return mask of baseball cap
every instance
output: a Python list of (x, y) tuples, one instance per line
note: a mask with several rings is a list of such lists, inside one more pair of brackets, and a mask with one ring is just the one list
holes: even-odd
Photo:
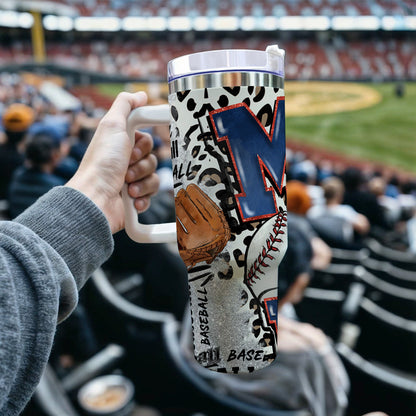
[(2, 116), (2, 121), (4, 129), (8, 131), (17, 133), (26, 131), (34, 121), (35, 114), (33, 109), (26, 105), (21, 103), (15, 103), (7, 107), (4, 112)]

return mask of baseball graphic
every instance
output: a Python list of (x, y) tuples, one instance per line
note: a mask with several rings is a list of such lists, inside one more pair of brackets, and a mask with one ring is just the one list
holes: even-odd
[(287, 212), (282, 205), (277, 214), (262, 224), (255, 233), (247, 249), (245, 275), (245, 283), (253, 296), (257, 303), (263, 327), (272, 327), (275, 322), (271, 321), (271, 315), (277, 314), (277, 289), (276, 285), (278, 277), (276, 268), (276, 264), (280, 264), (286, 250), (287, 244)]
[(209, 265), (223, 249), (230, 237), (230, 230), (223, 213), (207, 194), (202, 191), (197, 185), (191, 183), (186, 189), (180, 189), (175, 198), (175, 205), (177, 225), (177, 235), (179, 252), (184, 262), (187, 267), (193, 267), (197, 262), (206, 261)]

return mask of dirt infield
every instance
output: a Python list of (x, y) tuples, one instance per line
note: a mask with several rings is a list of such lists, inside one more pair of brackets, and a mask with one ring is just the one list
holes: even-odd
[[(305, 116), (323, 114), (328, 114), (340, 112), (353, 111), (372, 106), (380, 102), (382, 98), (379, 92), (372, 88), (361, 84), (344, 82), (304, 81), (285, 81), (286, 108), (286, 116)], [(150, 101), (155, 98), (162, 96), (167, 96), (168, 92), (166, 83), (156, 83), (132, 83), (125, 86), (125, 89), (132, 92), (141, 90), (146, 91), (149, 96)], [(80, 90), (74, 89), (77, 96), (83, 90), (84, 94), (88, 89), (88, 94), (96, 101), (100, 94), (96, 88), (92, 87), (84, 87)], [(105, 94), (101, 94), (102, 97), (109, 99)]]
[(372, 106), (380, 102), (382, 98), (379, 92), (372, 88), (361, 84), (342, 82), (310, 82), (289, 81), (285, 83), (286, 107), (286, 116), (305, 116), (323, 114), (330, 114), (340, 112), (353, 111)]
[[(286, 81), (285, 85), (286, 103), (286, 116), (290, 117), (320, 115), (359, 110), (375, 105), (381, 101), (382, 97), (378, 91), (368, 86), (356, 83), (342, 82)], [(338, 165), (344, 166), (353, 165), (369, 169), (374, 168), (391, 171), (402, 174), (407, 177), (408, 173), (400, 172), (396, 169), (385, 166), (379, 166), (375, 163), (355, 157), (348, 157), (344, 154), (303, 143), (292, 137), (287, 137), (287, 146), (294, 151), (301, 151), (314, 160), (327, 159)], [(114, 98), (107, 94), (103, 94), (101, 90), (94, 86), (73, 89), (77, 96), (87, 96), (103, 108), (108, 108)], [(143, 90), (147, 92), (151, 102), (153, 97), (167, 94), (167, 83), (153, 83), (149, 84), (141, 83), (133, 83), (125, 86), (126, 90), (132, 91)]]

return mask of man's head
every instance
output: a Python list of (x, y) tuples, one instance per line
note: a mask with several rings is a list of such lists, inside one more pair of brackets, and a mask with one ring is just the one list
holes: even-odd
[(29, 138), (26, 144), (26, 160), (30, 165), (31, 167), (35, 167), (45, 171), (53, 171), (62, 158), (61, 143), (53, 138), (52, 136), (45, 134), (38, 134)]
[(33, 123), (35, 118), (35, 114), (34, 110), (30, 107), (24, 104), (19, 103), (15, 103), (7, 107), (2, 116), (2, 121), (3, 127), (6, 133), (8, 143), (13, 144), (18, 144), (22, 140), (29, 128)]
[(2, 116), (2, 121), (4, 128), (7, 132), (18, 133), (22, 132), (26, 132), (32, 124), (35, 118), (35, 114), (34, 110), (30, 107), (24, 104), (20, 103), (15, 103), (7, 107)]
[(322, 187), (324, 192), (324, 196), (327, 202), (327, 203), (334, 202), (341, 203), (344, 197), (345, 189), (343, 182), (339, 178), (335, 177), (329, 177), (322, 182)]
[(311, 199), (308, 193), (308, 188), (306, 184), (296, 180), (289, 180), (286, 185), (287, 199), (287, 211), (300, 215), (305, 216), (307, 212), (310, 208), (312, 204)]

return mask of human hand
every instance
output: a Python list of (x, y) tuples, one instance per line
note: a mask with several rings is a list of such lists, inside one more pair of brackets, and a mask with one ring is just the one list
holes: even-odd
[(317, 351), (321, 350), (326, 346), (328, 346), (329, 341), (325, 334), (319, 329), (310, 324), (301, 322), (288, 318), (283, 315), (279, 315), (279, 349), (283, 350), (294, 351), (313, 349)]
[(146, 133), (136, 132), (134, 144), (126, 132), (127, 119), (132, 110), (147, 103), (146, 93), (140, 92), (134, 94), (122, 92), (117, 97), (109, 110), (101, 120), (79, 167), (73, 178), (65, 185), (81, 191), (94, 202), (102, 211), (108, 220), (112, 232), (114, 233), (124, 228), (124, 210), (120, 193), (124, 183), (128, 182), (128, 193), (134, 200), (135, 208), (140, 212), (146, 211), (150, 204), (150, 197), (157, 192), (159, 185), (159, 180), (155, 172), (157, 161), (155, 156), (151, 152), (153, 145), (152, 137)]

